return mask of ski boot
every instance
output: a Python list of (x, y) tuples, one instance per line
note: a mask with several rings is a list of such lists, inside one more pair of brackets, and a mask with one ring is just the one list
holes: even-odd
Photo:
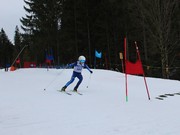
[(75, 87), (73, 91), (76, 92), (77, 92), (77, 88)]
[(62, 87), (61, 91), (66, 91), (64, 90), (68, 87), (67, 86), (63, 86), (65, 87)]

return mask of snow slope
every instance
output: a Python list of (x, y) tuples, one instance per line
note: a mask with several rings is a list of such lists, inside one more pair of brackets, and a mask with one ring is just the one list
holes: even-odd
[(84, 79), (78, 90), (83, 94), (82, 96), (71, 92), (77, 81), (77, 80), (66, 89), (73, 94), (70, 96), (56, 91), (61, 88), (70, 78), (72, 73), (72, 69), (60, 70), (62, 69), (52, 69), (48, 71), (45, 69), (21, 69), (13, 72), (4, 72), (4, 70), (0, 70), (0, 135), (176, 135), (180, 134), (179, 128), (180, 124), (179, 118), (180, 110), (179, 104), (180, 102), (180, 95), (169, 96), (163, 100), (156, 99), (159, 95), (168, 94), (172, 94), (180, 92), (180, 81), (149, 78), (147, 79), (151, 100), (148, 100), (143, 78), (136, 76), (128, 76), (129, 90), (129, 101), (126, 103), (125, 96), (125, 81), (124, 74), (116, 72), (104, 70), (93, 70), (93, 74), (90, 76), (89, 72), (85, 69), (83, 71), (83, 75)]

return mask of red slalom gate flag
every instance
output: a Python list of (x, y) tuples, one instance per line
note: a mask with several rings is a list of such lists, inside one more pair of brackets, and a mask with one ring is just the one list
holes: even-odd
[(127, 61), (126, 52), (127, 54), (126, 49), (126, 37), (124, 40), (124, 44), (125, 58), (125, 72), (126, 74), (139, 75), (143, 75), (144, 73), (142, 63), (140, 57), (139, 51), (137, 45), (136, 41), (135, 43), (136, 47), (136, 52), (138, 56), (138, 58), (135, 63), (131, 62), (128, 60)]
[(145, 84), (148, 97), (149, 101), (150, 100), (150, 96), (147, 84), (145, 77), (145, 76), (141, 60), (140, 55), (136, 41), (135, 43), (136, 47), (136, 51), (138, 58), (136, 62), (134, 63), (133, 63), (128, 60), (127, 61), (126, 52), (127, 54), (126, 49), (126, 38), (124, 38), (124, 47), (125, 63), (125, 78), (126, 94), (126, 101), (128, 101), (128, 83), (127, 74), (138, 75), (142, 75), (144, 76), (144, 80)]
[(131, 61), (126, 60), (126, 74), (139, 75), (143, 75), (144, 73), (142, 66), (142, 64), (140, 60), (138, 59), (135, 63), (129, 62)]

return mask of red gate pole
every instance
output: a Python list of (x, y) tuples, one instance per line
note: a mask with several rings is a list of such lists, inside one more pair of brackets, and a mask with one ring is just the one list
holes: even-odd
[[(150, 100), (150, 96), (149, 92), (148, 87), (145, 76), (144, 72), (143, 70), (143, 75), (146, 89), (148, 97), (149, 101)], [(141, 62), (141, 59), (139, 51), (137, 44), (137, 42), (135, 40), (136, 51), (138, 55), (138, 58), (140, 61)], [(141, 65), (142, 65), (143, 64), (141, 64)]]
[(127, 56), (126, 51), (126, 38), (124, 38), (124, 53), (125, 57), (124, 55), (125, 61), (125, 80), (126, 94), (126, 102), (128, 102), (128, 84), (127, 75), (126, 70), (127, 72), (126, 68), (127, 62), (127, 58), (126, 54)]

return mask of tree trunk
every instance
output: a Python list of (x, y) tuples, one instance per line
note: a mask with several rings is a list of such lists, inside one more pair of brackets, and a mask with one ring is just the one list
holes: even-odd
[(87, 33), (88, 43), (89, 57), (89, 65), (92, 65), (91, 54), (91, 44), (90, 33), (89, 20), (89, 15), (88, 4), (88, 0), (86, 0), (86, 7), (87, 11), (86, 9), (87, 21)]
[(108, 22), (106, 22), (106, 32), (107, 46), (108, 52), (109, 66), (110, 70), (111, 68), (111, 60), (110, 47), (110, 41), (109, 37), (110, 39), (109, 35), (108, 30), (109, 32), (108, 26)]
[(75, 32), (75, 47), (76, 53), (76, 57), (77, 59), (79, 54), (78, 50), (78, 46), (77, 33), (77, 17), (76, 13), (77, 15), (76, 8), (76, 0), (74, 0), (74, 18)]

